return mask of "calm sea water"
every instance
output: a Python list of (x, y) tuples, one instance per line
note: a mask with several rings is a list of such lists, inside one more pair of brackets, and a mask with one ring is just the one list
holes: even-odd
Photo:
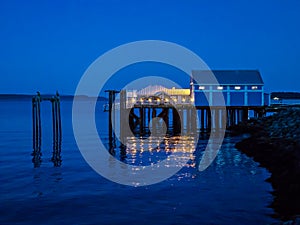
[[(252, 160), (235, 149), (234, 144), (242, 137), (226, 138), (218, 155), (213, 164), (206, 170), (200, 173), (195, 166), (186, 167), (170, 178), (160, 183), (151, 186), (139, 187), (124, 186), (107, 180), (93, 171), (83, 159), (78, 149), (73, 135), (71, 119), (72, 101), (62, 101), (63, 140), (62, 145), (62, 166), (54, 167), (51, 161), (52, 151), (52, 134), (50, 104), (42, 103), (43, 134), (42, 163), (40, 167), (34, 168), (31, 155), (32, 149), (31, 102), (27, 100), (17, 101), (1, 100), (0, 107), (0, 224), (145, 224), (269, 224), (275, 221), (271, 216), (273, 210), (267, 207), (273, 201), (271, 185), (264, 181), (270, 174)], [(97, 118), (99, 133), (107, 142), (107, 115), (99, 110)], [(126, 162), (134, 164), (138, 160), (142, 161), (148, 160), (149, 155), (127, 152)], [(201, 154), (202, 149), (197, 149), (196, 156)], [(196, 163), (200, 159), (196, 157), (191, 164)], [(116, 154), (118, 158), (118, 148)]]

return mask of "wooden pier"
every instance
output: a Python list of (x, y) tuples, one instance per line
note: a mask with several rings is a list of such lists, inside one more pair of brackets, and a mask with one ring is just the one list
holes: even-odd
[[(122, 90), (120, 93), (120, 134), (121, 142), (132, 135), (137, 136), (147, 136), (151, 133), (156, 133), (157, 129), (161, 129), (158, 124), (153, 122), (153, 118), (157, 118), (157, 121), (164, 121), (168, 135), (180, 135), (207, 134), (215, 130), (226, 129), (241, 122), (246, 122), (249, 118), (249, 112), (251, 112), (253, 117), (261, 117), (265, 115), (265, 106), (232, 106), (226, 107), (210, 106), (194, 106), (191, 104), (164, 104), (142, 103), (131, 104), (130, 106), (126, 105), (126, 91)], [(114, 133), (112, 130), (112, 118), (113, 116), (110, 109), (109, 120), (109, 129), (110, 141), (115, 138)], [(109, 90), (110, 95), (109, 100), (109, 108), (111, 108), (115, 99), (115, 95), (118, 91)], [(129, 126), (125, 124), (129, 122)]]
[(61, 154), (62, 132), (61, 120), (60, 103), (60, 98), (58, 92), (54, 96), (50, 97), (42, 97), (38, 91), (37, 95), (32, 98), (32, 111), (33, 133), (33, 151), (32, 155), (33, 157), (32, 161), (33, 161), (35, 167), (39, 167), (41, 163), (41, 157), (42, 135), (42, 130), (41, 107), (41, 101), (50, 101), (52, 106), (52, 116), (53, 138), (53, 149), (51, 161), (53, 162), (54, 166), (61, 166)]

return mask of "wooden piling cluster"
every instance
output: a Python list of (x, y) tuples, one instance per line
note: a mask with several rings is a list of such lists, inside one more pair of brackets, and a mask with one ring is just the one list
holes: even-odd
[(205, 133), (212, 131), (210, 130), (226, 129), (241, 122), (246, 122), (249, 118), (249, 112), (251, 109), (254, 113), (254, 117), (261, 117), (264, 115), (262, 107), (255, 107), (257, 108), (249, 107), (197, 107), (185, 106), (159, 105), (136, 105), (130, 109), (123, 108), (121, 114), (121, 121), (124, 121), (126, 116), (128, 116), (130, 128), (133, 133), (141, 135), (145, 135), (149, 133), (150, 127), (153, 126), (150, 122), (153, 118), (161, 118), (167, 126), (168, 133), (177, 135), (183, 132), (187, 134), (195, 132)]
[(245, 108), (228, 108), (227, 111), (227, 115), (228, 119), (227, 120), (227, 127), (229, 127), (238, 124), (240, 122), (244, 122), (248, 120), (248, 108), (244, 107)]
[(167, 133), (176, 135), (180, 135), (184, 129), (188, 132), (195, 131), (196, 125), (196, 111), (191, 107), (179, 107), (159, 105), (138, 105), (130, 109), (122, 109), (127, 112), (123, 113), (123, 115), (129, 115), (129, 125), (132, 132), (136, 134), (143, 135), (149, 134), (150, 130), (160, 129), (158, 128), (156, 123), (150, 122), (155, 118), (161, 119), (164, 123), (167, 129)]
[(33, 157), (32, 161), (33, 161), (35, 167), (39, 167), (41, 163), (41, 156), (42, 134), (41, 111), (41, 101), (50, 101), (52, 105), (52, 117), (53, 139), (53, 149), (51, 161), (54, 163), (54, 166), (61, 166), (61, 154), (62, 132), (61, 119), (60, 102), (60, 98), (57, 92), (55, 96), (49, 97), (42, 97), (38, 91), (37, 95), (32, 98), (32, 109), (33, 131), (33, 154), (32, 152)]
[(237, 107), (217, 107), (211, 106), (213, 107), (196, 107), (198, 113), (199, 125), (198, 129), (202, 132), (209, 131), (211, 131), (211, 129), (226, 129), (229, 127), (236, 125), (241, 122), (246, 122), (249, 118), (249, 111), (254, 111), (254, 117), (259, 117), (263, 116), (263, 113), (261, 113), (263, 109), (262, 107), (243, 107), (245, 106)]

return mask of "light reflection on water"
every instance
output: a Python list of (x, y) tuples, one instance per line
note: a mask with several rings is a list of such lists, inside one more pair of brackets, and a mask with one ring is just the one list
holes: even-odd
[[(204, 137), (202, 135), (196, 144), (197, 137), (193, 136), (170, 137), (166, 137), (161, 141), (154, 137), (144, 138), (126, 138), (126, 148), (122, 154), (120, 149), (116, 148), (116, 153), (115, 157), (127, 164), (138, 166), (148, 166), (166, 160), (165, 167), (182, 167), (182, 162), (186, 162), (184, 168), (174, 175), (170, 180), (174, 179), (174, 176), (179, 181), (185, 178), (189, 180), (201, 176), (201, 171), (199, 171), (199, 165), (205, 150), (209, 151), (211, 145), (215, 144), (212, 142), (208, 142), (208, 136)], [(260, 173), (263, 177), (263, 180), (268, 178), (269, 174), (250, 158), (242, 154), (235, 149), (234, 144), (242, 137), (225, 137), (224, 141), (215, 159), (213, 152), (208, 152), (207, 156), (213, 158), (213, 162), (208, 171), (213, 170), (218, 179), (222, 180), (230, 173), (236, 176), (252, 175), (248, 178), (255, 180), (255, 175)], [(173, 156), (172, 161), (167, 157), (171, 155)], [(134, 168), (134, 170), (139, 170), (139, 168)], [(210, 158), (206, 160), (211, 160)]]
[[(186, 163), (185, 167), (189, 167), (197, 169), (200, 161), (207, 146), (208, 146), (207, 150), (209, 154), (210, 146), (215, 143), (209, 143), (207, 138), (202, 138), (196, 143), (197, 138), (194, 136), (182, 136), (180, 137), (175, 136), (171, 137), (166, 137), (161, 141), (154, 137), (144, 138), (133, 138), (131, 137), (126, 139), (126, 148), (122, 155), (115, 155), (124, 162), (131, 165), (146, 166), (160, 162), (163, 160), (170, 161), (167, 156), (172, 155), (174, 161), (182, 162), (185, 161)], [(235, 167), (239, 167), (244, 168), (249, 166), (253, 169), (257, 168), (257, 163), (253, 162), (253, 160), (241, 154), (232, 155), (232, 149), (234, 145), (233, 137), (226, 137), (215, 159), (214, 166), (216, 169), (220, 169), (224, 166), (229, 164)], [(176, 163), (167, 163), (166, 166), (176, 166)], [(213, 158), (214, 156), (212, 153), (207, 155)], [(122, 152), (118, 148), (116, 152)], [(254, 174), (256, 172), (251, 170)]]
[[(173, 155), (172, 161), (176, 161), (180, 162), (184, 161), (193, 160), (194, 162), (194, 155), (195, 137), (188, 137), (190, 136), (182, 137), (166, 137), (161, 141), (157, 138), (152, 136), (148, 138), (128, 138), (126, 141), (126, 156), (124, 162), (128, 164), (135, 165), (145, 166), (157, 163), (163, 160), (170, 161), (169, 155)], [(172, 166), (168, 162), (165, 166)], [(174, 166), (174, 163), (171, 164)]]

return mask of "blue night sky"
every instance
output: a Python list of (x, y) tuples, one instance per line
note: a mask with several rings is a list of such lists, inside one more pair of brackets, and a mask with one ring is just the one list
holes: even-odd
[(177, 43), (188, 48), (197, 54), (213, 69), (259, 69), (263, 77), (267, 91), (300, 91), (299, 79), (300, 39), (300, 1), (296, 0), (286, 1), (261, 0), (237, 1), (201, 1), (197, 0), (185, 1), (144, 1), (101, 0), (97, 1), (0, 1), (0, 19), (1, 37), (0, 48), (0, 93), (35, 93), (38, 89), (43, 93), (52, 93), (58, 90), (63, 94), (73, 94), (79, 80), (86, 69), (94, 60), (105, 52), (119, 45), (138, 40), (163, 40)]

